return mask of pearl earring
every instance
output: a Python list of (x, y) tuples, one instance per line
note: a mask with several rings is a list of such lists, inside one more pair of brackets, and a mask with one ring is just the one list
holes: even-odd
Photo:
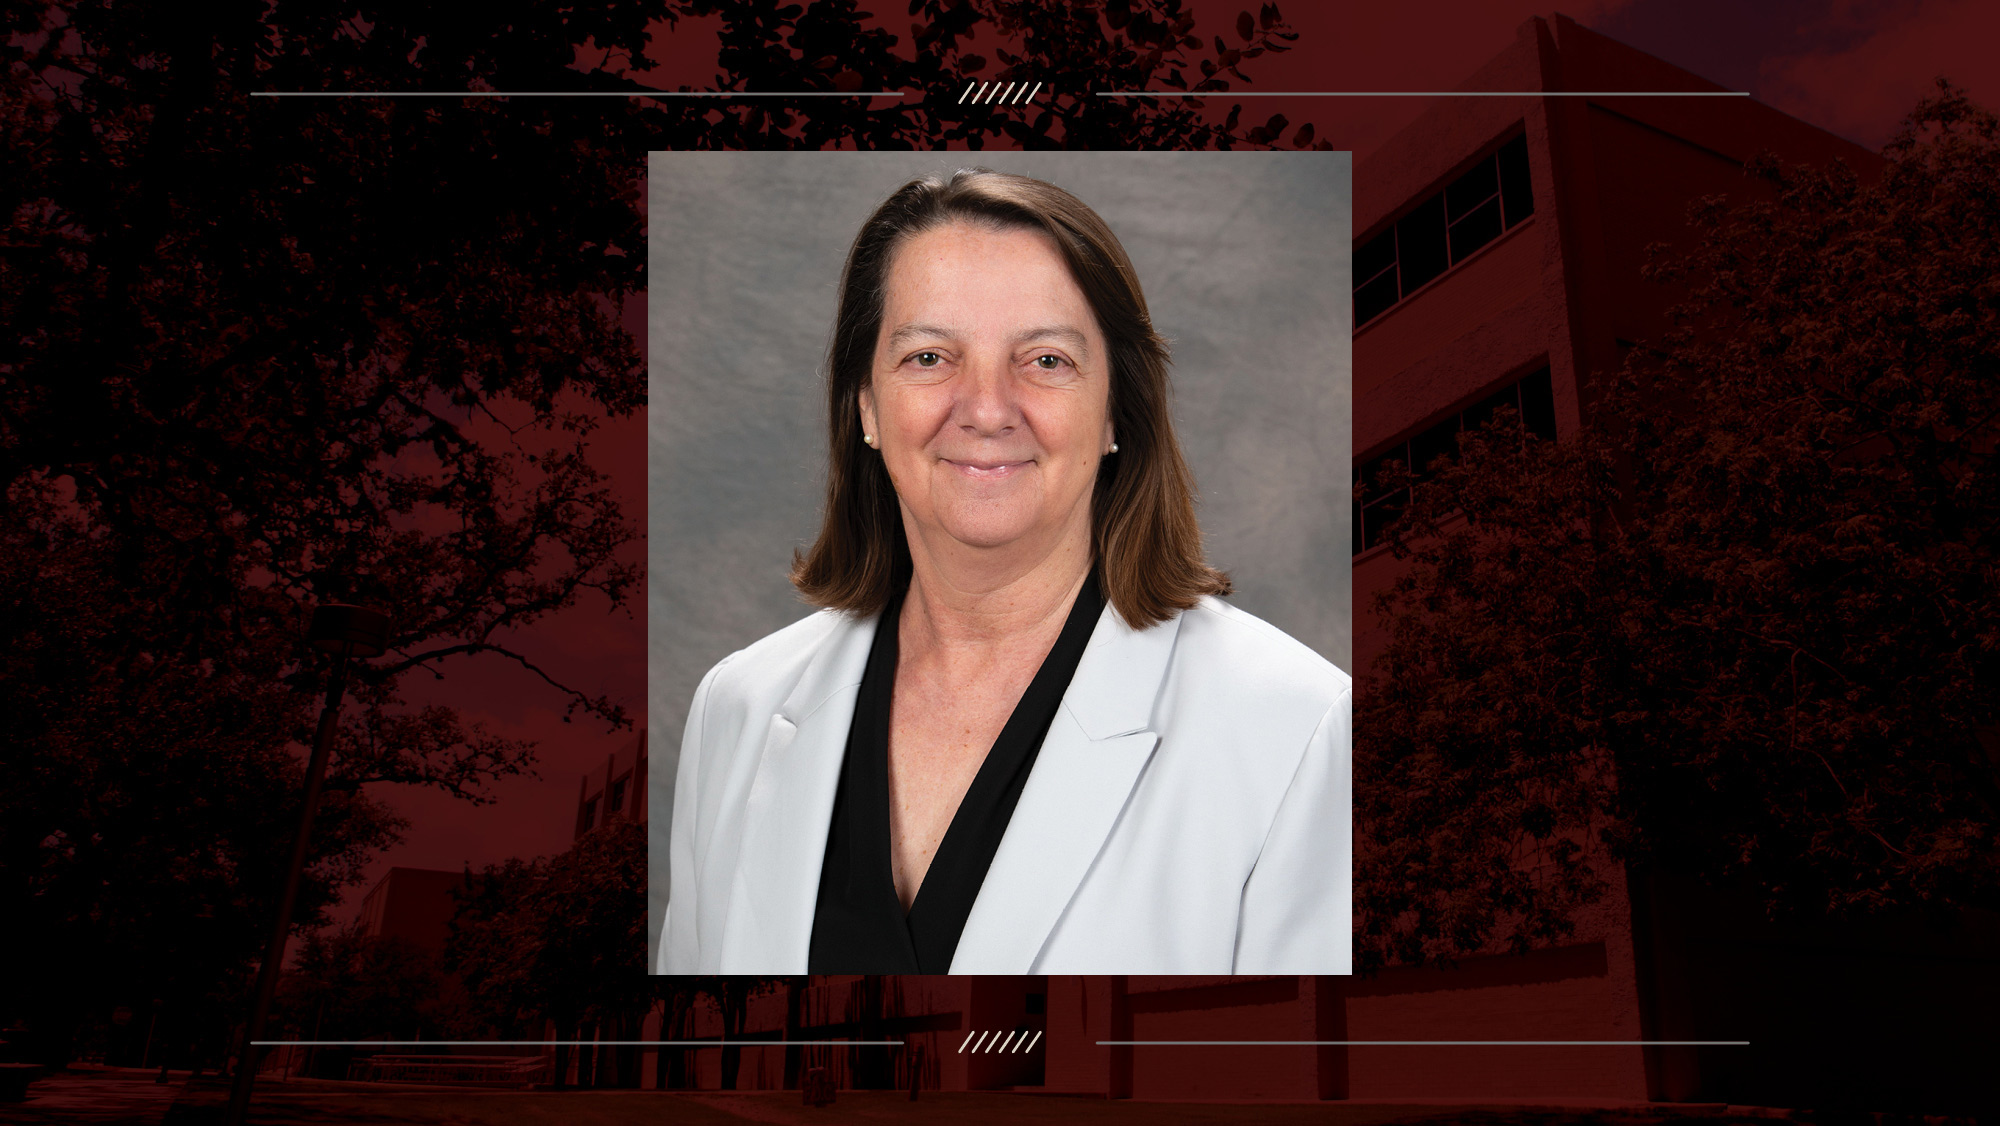
[(863, 439), (864, 443), (872, 447), (875, 445), (875, 441), (872, 435), (864, 434)]
[(1108, 452), (1114, 454), (1119, 451), (1119, 445), (1114, 441), (1110, 446)]

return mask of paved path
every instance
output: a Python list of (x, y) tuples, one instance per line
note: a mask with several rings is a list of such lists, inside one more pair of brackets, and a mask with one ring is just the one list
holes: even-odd
[(172, 1073), (167, 1084), (156, 1083), (157, 1072), (132, 1069), (110, 1069), (62, 1072), (30, 1083), (26, 1102), (0, 1104), (0, 1124), (114, 1124), (138, 1126), (157, 1126), (187, 1081), (187, 1072)]

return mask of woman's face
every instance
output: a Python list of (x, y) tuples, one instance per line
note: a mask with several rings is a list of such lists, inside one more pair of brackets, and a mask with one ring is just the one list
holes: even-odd
[(911, 532), (934, 550), (966, 547), (1052, 550), (1067, 535), (1090, 534), (1089, 500), (1099, 461), (1114, 440), (1109, 413), (1110, 357), (1093, 312), (1050, 238), (1038, 232), (954, 223), (907, 238), (891, 258), (870, 386), (859, 394), (863, 432), (873, 436), (893, 482)]

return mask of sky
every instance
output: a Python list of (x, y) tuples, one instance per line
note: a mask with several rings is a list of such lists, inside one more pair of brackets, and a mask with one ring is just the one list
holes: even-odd
[[(1583, 25), (1872, 149), (1887, 142), (1903, 115), (1944, 75), (1986, 107), (2000, 106), (2000, 64), (1992, 57), (2000, 11), (1990, 0), (1582, 0), (1560, 10)], [(452, 869), (559, 852), (569, 844), (580, 777), (631, 745), (635, 735), (584, 718), (562, 723), (563, 700), (533, 676), (500, 658), (459, 663), (442, 681), (409, 684), (409, 702), (452, 704), (498, 733), (541, 743), (539, 776), (497, 783), (486, 806), (402, 787), (379, 787), (375, 793), (411, 822), (405, 841), (380, 856), (336, 918), (352, 918), (363, 892), (392, 865)], [(1294, 51), (1257, 60), (1254, 91), (1451, 89), (1512, 42), (1527, 18), (1552, 12), (1491, 0), (1453, 0), (1416, 4), (1289, 3), (1279, 5), (1301, 36)], [(594, 595), (515, 641), (538, 660), (594, 693), (607, 693), (641, 718), (646, 710), (644, 592), (617, 613)], [(1418, 98), (1315, 99), (1310, 114), (1321, 137), (1357, 152), (1357, 163), (1425, 108)], [(644, 419), (609, 421), (594, 439), (593, 460), (620, 485), (626, 514), (643, 520), (646, 459)], [(647, 79), (663, 86), (706, 86), (714, 70), (713, 26), (686, 20), (655, 48), (663, 66)], [(1198, 35), (1225, 31), (1246, 2), (1195, 0)], [(627, 327), (644, 340), (644, 300), (635, 299), (625, 309)], [(898, 0), (880, 0), (884, 24), (896, 28), (905, 22)]]

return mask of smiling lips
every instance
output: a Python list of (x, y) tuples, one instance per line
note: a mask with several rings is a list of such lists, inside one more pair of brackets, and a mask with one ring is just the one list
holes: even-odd
[(1033, 462), (1028, 460), (1010, 461), (1000, 461), (980, 459), (966, 460), (942, 459), (963, 475), (974, 480), (999, 480), (1010, 476)]

